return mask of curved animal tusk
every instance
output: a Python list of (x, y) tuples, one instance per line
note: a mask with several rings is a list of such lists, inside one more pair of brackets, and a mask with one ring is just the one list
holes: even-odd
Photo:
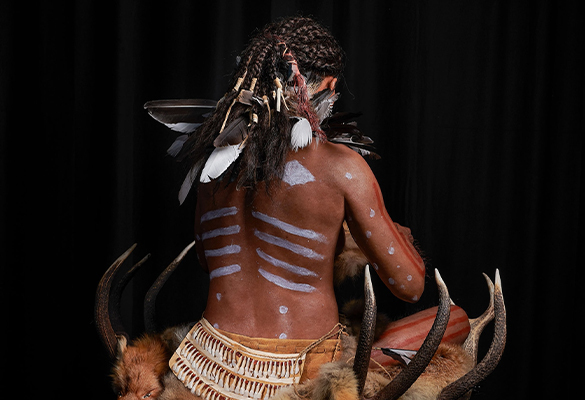
[(437, 269), (435, 269), (435, 278), (437, 283), (439, 294), (439, 306), (435, 320), (425, 340), (413, 360), (384, 388), (373, 398), (376, 400), (395, 400), (408, 390), (425, 369), (435, 353), (441, 341), (448, 324), (450, 313), (450, 299), (448, 290)]
[(499, 270), (496, 270), (494, 290), (494, 310), (495, 318), (494, 337), (487, 353), (483, 360), (474, 368), (465, 375), (443, 389), (441, 393), (436, 399), (443, 400), (458, 399), (486, 377), (495, 369), (501, 358), (505, 347), (507, 330), (506, 325), (506, 312), (504, 300), (502, 292)]
[(365, 296), (365, 307), (354, 361), (353, 370), (356, 376), (358, 384), (358, 393), (361, 398), (367, 376), (371, 353), (375, 330), (377, 307), (370, 274), (369, 265), (366, 265), (364, 286)]

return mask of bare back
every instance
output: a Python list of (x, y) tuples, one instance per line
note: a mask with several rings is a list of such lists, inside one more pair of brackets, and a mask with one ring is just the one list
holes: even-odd
[(214, 182), (199, 185), (195, 227), (198, 255), (202, 265), (210, 274), (210, 285), (205, 317), (219, 329), (254, 337), (304, 339), (318, 338), (328, 332), (338, 321), (338, 311), (333, 288), (333, 266), (343, 221), (347, 220), (352, 234), (380, 276), (396, 296), (408, 301), (416, 301), (424, 288), (424, 265), (405, 235), (399, 231), (386, 212), (378, 185), (367, 164), (359, 155), (346, 147), (325, 142), (315, 143), (288, 156), (283, 180), (273, 185), (269, 196), (262, 185), (254, 192), (245, 189), (237, 190), (235, 183)]

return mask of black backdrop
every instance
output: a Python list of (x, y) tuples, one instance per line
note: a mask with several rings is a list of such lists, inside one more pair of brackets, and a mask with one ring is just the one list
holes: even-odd
[[(331, 28), (349, 56), (338, 109), (363, 111), (359, 126), (374, 139), (384, 159), (370, 163), (382, 187), (389, 212), (397, 222), (410, 226), (426, 253), (430, 268), (439, 268), (455, 301), (475, 317), (488, 305), (482, 272), (501, 271), (509, 321), (508, 345), (500, 366), (481, 386), (476, 398), (559, 398), (567, 395), (584, 371), (577, 321), (583, 314), (582, 250), (584, 95), (584, 17), (575, 1), (336, 1), (223, 1), (121, 1), (112, 6), (100, 1), (0, 3), (0, 241), (2, 327), (13, 343), (2, 347), (2, 376), (27, 382), (24, 397), (75, 398), (114, 398), (107, 383), (108, 361), (95, 333), (92, 317), (94, 290), (105, 268), (134, 241), (139, 243), (135, 259), (151, 251), (153, 258), (124, 293), (124, 320), (133, 336), (142, 332), (142, 297), (156, 275), (192, 238), (193, 197), (180, 208), (175, 197), (184, 173), (164, 152), (175, 136), (148, 116), (141, 106), (148, 100), (170, 98), (220, 98), (237, 55), (252, 31), (276, 17), (297, 14), (312, 15)], [(191, 254), (159, 295), (158, 314), (162, 326), (198, 318), (204, 307), (207, 279)], [(397, 304), (377, 281), (376, 290), (382, 310), (397, 316), (417, 309)], [(359, 282), (346, 284), (339, 293), (340, 299), (360, 295)], [(419, 308), (436, 303), (434, 284), (430, 280)], [(485, 352), (489, 331), (481, 344)]]

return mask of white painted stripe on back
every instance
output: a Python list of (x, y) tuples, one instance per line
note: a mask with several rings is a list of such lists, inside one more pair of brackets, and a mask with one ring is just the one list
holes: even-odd
[(255, 236), (262, 240), (266, 242), (288, 250), (293, 252), (297, 254), (311, 259), (322, 260), (324, 259), (324, 256), (320, 254), (309, 248), (293, 243), (289, 241), (276, 236), (271, 235), (261, 231), (255, 230), (254, 232)]
[(252, 216), (260, 220), (278, 228), (288, 233), (298, 236), (324, 243), (327, 243), (327, 238), (323, 235), (319, 233), (309, 229), (300, 228), (290, 224), (282, 221), (274, 217), (269, 216), (260, 212), (252, 211)]
[(316, 288), (308, 284), (305, 284), (292, 282), (276, 275), (269, 273), (261, 268), (257, 271), (266, 279), (272, 283), (282, 288), (295, 291), (308, 293), (312, 292), (316, 290)]
[(224, 227), (204, 232), (201, 236), (202, 240), (204, 240), (212, 238), (219, 236), (223, 236), (235, 234), (240, 232), (240, 226), (238, 225), (234, 225), (232, 226)]
[(240, 252), (241, 251), (241, 247), (237, 245), (229, 245), (224, 247), (216, 249), (205, 250), (204, 253), (206, 258), (209, 257), (214, 257), (232, 254), (236, 254)]
[(210, 280), (215, 278), (224, 276), (232, 274), (241, 271), (241, 267), (237, 264), (233, 264), (233, 265), (226, 266), (218, 268), (210, 272), (209, 276)]
[(227, 216), (235, 215), (238, 211), (237, 207), (233, 206), (234, 207), (228, 207), (222, 208), (215, 210), (209, 211), (203, 214), (200, 221), (203, 222), (222, 217)]
[(255, 250), (260, 257), (274, 266), (281, 268), (298, 275), (303, 276), (311, 276), (316, 277), (319, 275), (314, 272), (308, 269), (294, 265), (288, 263), (281, 260), (275, 258), (265, 253), (259, 248)]

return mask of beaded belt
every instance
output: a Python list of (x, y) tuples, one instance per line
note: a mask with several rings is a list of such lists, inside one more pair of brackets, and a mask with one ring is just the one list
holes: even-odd
[(302, 374), (306, 353), (277, 354), (253, 349), (243, 346), (218, 332), (206, 319), (202, 319), (189, 332), (171, 358), (169, 365), (174, 373), (192, 393), (206, 400), (227, 400), (268, 399), (273, 396), (281, 389), (298, 382)]

